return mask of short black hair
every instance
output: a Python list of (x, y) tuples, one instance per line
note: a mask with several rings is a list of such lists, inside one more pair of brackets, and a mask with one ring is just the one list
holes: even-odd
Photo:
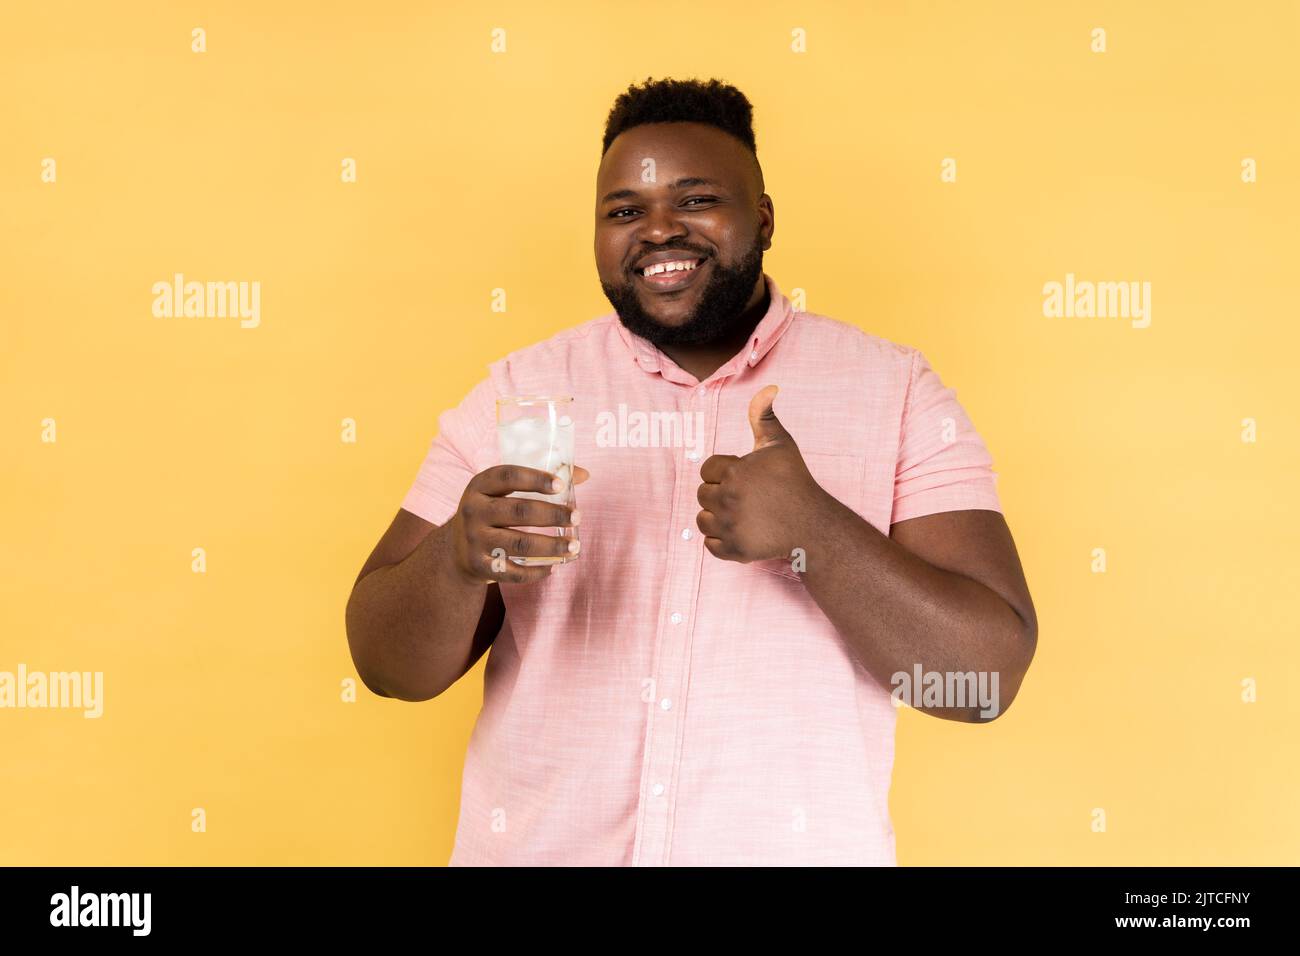
[(680, 80), (647, 78), (640, 87), (634, 84), (617, 97), (607, 117), (601, 152), (603, 157), (617, 136), (628, 129), (645, 124), (673, 122), (696, 122), (711, 125), (737, 138), (753, 156), (761, 190), (763, 180), (761, 168), (758, 164), (751, 103), (738, 88), (715, 79), (704, 81), (696, 79)]

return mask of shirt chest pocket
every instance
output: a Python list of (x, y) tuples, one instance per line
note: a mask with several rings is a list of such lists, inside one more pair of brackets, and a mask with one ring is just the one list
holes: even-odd
[[(823, 490), (857, 514), (862, 515), (862, 486), (865, 462), (861, 456), (811, 452), (802, 452), (802, 456), (813, 478)], [(793, 580), (798, 580), (799, 574), (793, 569), (797, 556), (793, 555), (789, 557), (753, 562), (748, 566)]]

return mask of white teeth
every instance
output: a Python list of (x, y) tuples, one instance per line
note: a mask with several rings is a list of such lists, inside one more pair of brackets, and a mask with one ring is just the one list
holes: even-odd
[(674, 260), (672, 261), (657, 263), (648, 267), (643, 270), (643, 276), (648, 277), (666, 272), (675, 271), (689, 271), (696, 267), (698, 260)]

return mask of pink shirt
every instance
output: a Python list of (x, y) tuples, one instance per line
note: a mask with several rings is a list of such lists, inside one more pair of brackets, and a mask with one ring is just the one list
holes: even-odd
[[(499, 359), (459, 406), (440, 415), (439, 431), (401, 507), (437, 525), (450, 518), (471, 475), (498, 463), (494, 399), (511, 394), (573, 395), (577, 460), (592, 476), (576, 488), (583, 552), (537, 585), (502, 585), (507, 619), (487, 658), (483, 701), (464, 765), (458, 830), (450, 865), (896, 865), (895, 840), (888, 806), (896, 714), (889, 692), (864, 670), (785, 560), (742, 565), (709, 554), (695, 523), (700, 464), (711, 454), (746, 454), (754, 445), (746, 410), (753, 395), (769, 382), (781, 386), (773, 407), (823, 488), (885, 534), (894, 522), (953, 509), (1000, 509), (990, 455), (961, 406), (921, 353), (824, 316), (796, 312), (768, 275), (771, 305), (746, 348), (701, 383), (649, 343), (628, 333), (612, 312)], [(638, 413), (678, 412), (673, 430), (638, 428)]]

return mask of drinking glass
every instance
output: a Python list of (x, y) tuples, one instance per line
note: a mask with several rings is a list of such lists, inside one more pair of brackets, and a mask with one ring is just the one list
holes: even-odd
[[(552, 502), (575, 507), (576, 499), (572, 480), (575, 439), (571, 397), (535, 396), (512, 396), (497, 399), (497, 429), (501, 463), (538, 469), (555, 475), (564, 481), (566, 489), (556, 494), (516, 491), (511, 496)], [(567, 563), (574, 555), (560, 556), (508, 556), (511, 562), (524, 566), (532, 566)], [(577, 528), (566, 526), (557, 528), (523, 527), (524, 531), (561, 537), (569, 541), (577, 541)]]

